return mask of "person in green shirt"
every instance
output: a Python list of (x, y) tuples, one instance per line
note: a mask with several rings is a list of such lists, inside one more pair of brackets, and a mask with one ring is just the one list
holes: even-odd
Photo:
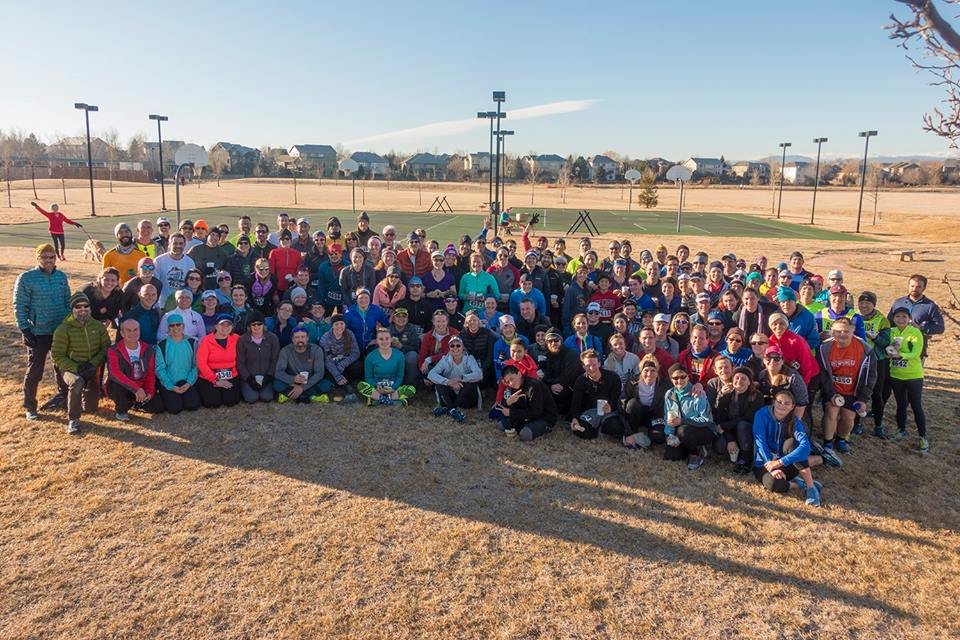
[(924, 337), (922, 331), (911, 323), (910, 310), (905, 307), (898, 307), (892, 311), (893, 326), (890, 330), (890, 344), (886, 349), (886, 354), (890, 360), (890, 369), (891, 385), (897, 406), (896, 413), (898, 431), (894, 437), (895, 442), (906, 438), (906, 420), (908, 403), (912, 410), (919, 437), (919, 448), (922, 454), (929, 453), (930, 447), (926, 431), (926, 418), (922, 403), (922, 393), (924, 370), (921, 356), (924, 346)]

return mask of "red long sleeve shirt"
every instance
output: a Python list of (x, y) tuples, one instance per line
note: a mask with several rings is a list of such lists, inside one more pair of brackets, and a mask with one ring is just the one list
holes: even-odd
[(73, 224), (77, 224), (60, 212), (50, 212), (46, 211), (37, 205), (34, 206), (36, 210), (48, 219), (48, 228), (50, 234), (60, 235), (64, 235), (64, 223)]

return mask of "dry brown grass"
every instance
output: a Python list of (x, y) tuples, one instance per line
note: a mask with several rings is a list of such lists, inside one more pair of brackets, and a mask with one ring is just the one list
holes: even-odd
[[(632, 453), (609, 441), (584, 443), (561, 431), (528, 446), (505, 438), (477, 415), (464, 427), (428, 416), (425, 398), (409, 409), (261, 406), (117, 423), (106, 408), (87, 420), (87, 434), (73, 439), (63, 434), (63, 415), (36, 424), (23, 421), (19, 401), (23, 355), (9, 317), (13, 277), (32, 262), (28, 250), (5, 249), (0, 279), (0, 355), (8, 365), (0, 372), (0, 474), (0, 638), (224, 638), (285, 637), (498, 638), (770, 637), (948, 638), (960, 635), (956, 594), (960, 592), (958, 513), (957, 325), (948, 319), (948, 334), (933, 345), (928, 366), (927, 404), (934, 454), (924, 459), (910, 446), (861, 438), (843, 470), (817, 470), (826, 487), (824, 509), (807, 509), (796, 495), (775, 497), (714, 459), (699, 473), (661, 460), (660, 451)], [(822, 244), (808, 252), (818, 271), (842, 264), (854, 289), (874, 288), (885, 305), (904, 288), (908, 268), (931, 275), (930, 296), (945, 305), (949, 297), (938, 276), (960, 266), (955, 246), (927, 243), (916, 265), (902, 265), (881, 245)], [(785, 241), (686, 238), (691, 247), (717, 252), (734, 244), (742, 254), (783, 255), (796, 247)], [(94, 273), (72, 249), (65, 267), (76, 287)]]

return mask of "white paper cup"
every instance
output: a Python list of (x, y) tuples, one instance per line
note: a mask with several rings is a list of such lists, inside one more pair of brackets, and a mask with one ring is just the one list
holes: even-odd
[(603, 400), (597, 400), (597, 413), (601, 416), (605, 415), (606, 410), (607, 401)]
[(264, 376), (262, 375), (256, 375), (254, 376), (256, 383), (261, 386), (264, 380)]

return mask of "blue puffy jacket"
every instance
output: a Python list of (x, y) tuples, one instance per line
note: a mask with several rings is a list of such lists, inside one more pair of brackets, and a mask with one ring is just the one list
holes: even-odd
[(789, 330), (803, 338), (808, 344), (812, 350), (816, 350), (819, 346), (821, 341), (815, 317), (810, 311), (798, 304), (797, 309), (793, 316), (788, 318), (788, 326)]
[[(754, 467), (761, 467), (767, 462), (777, 459), (785, 466), (805, 460), (810, 456), (810, 445), (803, 422), (798, 418), (794, 418), (794, 428), (792, 433), (785, 432), (783, 421), (779, 421), (773, 416), (773, 407), (767, 407), (758, 411), (755, 415), (753, 425), (754, 447)], [(794, 437), (795, 445), (793, 450), (783, 455), (783, 444), (790, 437)]]
[(36, 335), (51, 335), (70, 312), (69, 304), (70, 290), (67, 277), (63, 272), (55, 268), (49, 273), (38, 267), (20, 274), (14, 284), (13, 300), (16, 322), (20, 330), (30, 330)]
[(362, 352), (369, 343), (374, 339), (378, 322), (383, 327), (389, 328), (390, 322), (383, 310), (377, 305), (370, 304), (365, 312), (361, 312), (355, 303), (349, 307), (344, 315), (346, 326), (356, 338)]

